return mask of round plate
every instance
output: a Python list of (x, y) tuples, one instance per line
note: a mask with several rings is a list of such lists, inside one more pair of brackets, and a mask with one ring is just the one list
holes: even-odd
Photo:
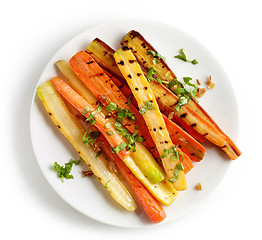
[[(55, 62), (60, 59), (69, 60), (77, 51), (84, 50), (96, 36), (115, 49), (120, 48), (120, 42), (127, 32), (134, 29), (141, 33), (157, 50), (161, 55), (166, 57), (166, 61), (179, 79), (186, 76), (201, 80), (203, 87), (210, 74), (216, 85), (213, 90), (208, 90), (204, 96), (199, 99), (200, 103), (219, 125), (232, 139), (236, 140), (238, 129), (238, 115), (236, 101), (230, 81), (221, 66), (210, 52), (193, 37), (171, 26), (155, 22), (140, 20), (115, 20), (100, 24), (83, 32), (64, 45), (50, 60), (38, 81), (39, 85), (57, 75), (58, 73), (55, 67)], [(34, 93), (31, 110), (31, 117), (30, 121), (32, 143), (38, 163), (47, 180), (53, 188), (68, 204), (89, 217), (101, 222), (112, 225), (131, 228), (153, 226), (140, 208), (135, 212), (126, 211), (113, 201), (110, 196), (100, 183), (94, 177), (88, 178), (82, 178), (81, 171), (84, 166), (74, 166), (72, 172), (75, 178), (74, 180), (66, 180), (63, 184), (52, 169), (52, 164), (56, 161), (61, 164), (68, 162), (70, 158), (78, 158), (74, 149), (54, 125), (45, 110), (37, 95)], [(164, 207), (167, 217), (161, 224), (176, 220), (190, 211), (205, 199), (214, 189), (222, 179), (230, 165), (231, 161), (223, 152), (213, 145), (205, 143), (206, 151), (205, 159), (198, 163), (194, 163), (194, 167), (187, 175), (188, 189), (180, 193), (178, 198), (170, 207)], [(179, 52), (181, 48), (185, 49), (190, 59), (196, 58), (199, 63), (195, 65), (174, 58)], [(194, 187), (199, 181), (202, 185), (202, 191), (195, 191)]]

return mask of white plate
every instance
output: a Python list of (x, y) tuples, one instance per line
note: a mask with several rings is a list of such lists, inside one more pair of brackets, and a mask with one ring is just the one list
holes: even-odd
[[(197, 78), (204, 83), (210, 73), (216, 85), (212, 91), (208, 91), (200, 100), (201, 104), (229, 136), (236, 140), (238, 129), (238, 115), (236, 102), (230, 82), (226, 74), (212, 54), (194, 38), (182, 31), (161, 23), (141, 20), (115, 20), (100, 24), (83, 32), (64, 45), (51, 59), (40, 77), (38, 85), (57, 75), (55, 62), (60, 59), (69, 60), (77, 51), (84, 50), (94, 38), (98, 37), (115, 49), (119, 48), (121, 39), (128, 31), (133, 29), (138, 31), (165, 57), (168, 64), (179, 78), (186, 76)], [(31, 110), (31, 136), (36, 158), (44, 175), (53, 188), (68, 204), (89, 217), (107, 224), (129, 228), (151, 226), (151, 224), (140, 208), (134, 213), (125, 211), (112, 200), (110, 196), (94, 178), (82, 178), (81, 174), (82, 166), (73, 166), (74, 180), (66, 180), (63, 184), (51, 167), (55, 161), (63, 164), (73, 157), (77, 158), (77, 154), (68, 142), (54, 125), (45, 111), (37, 95), (34, 93)], [(205, 199), (211, 193), (221, 180), (229, 167), (231, 162), (225, 154), (210, 144), (205, 144), (206, 150), (206, 156), (200, 163), (196, 163), (194, 168), (187, 175), (188, 190), (179, 193), (178, 199), (170, 206), (165, 208), (167, 217), (161, 224), (176, 220), (190, 211)], [(174, 58), (181, 48), (185, 49), (191, 59), (196, 58), (200, 64), (193, 65)], [(200, 181), (204, 190), (198, 191), (193, 188)]]

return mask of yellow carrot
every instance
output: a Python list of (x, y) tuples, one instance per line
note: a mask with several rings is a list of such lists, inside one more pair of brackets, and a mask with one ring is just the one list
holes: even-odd
[[(178, 153), (171, 140), (164, 121), (158, 106), (156, 99), (152, 90), (151, 89), (147, 80), (143, 74), (141, 69), (134, 56), (131, 51), (127, 48), (123, 48), (115, 52), (114, 56), (120, 70), (122, 74), (125, 78), (132, 91), (137, 102), (141, 113), (146, 123), (152, 138), (155, 143), (159, 153), (162, 158), (162, 162), (167, 175), (170, 181), (174, 181), (174, 185), (177, 190), (182, 190), (186, 189), (186, 184), (184, 172), (180, 162), (183, 160), (183, 153)], [(176, 171), (177, 166), (181, 168)], [(173, 174), (176, 173), (176, 176)]]

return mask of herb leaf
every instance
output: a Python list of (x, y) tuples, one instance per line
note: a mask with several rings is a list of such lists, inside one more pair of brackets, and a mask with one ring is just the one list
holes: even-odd
[(153, 81), (155, 81), (161, 84), (165, 83), (168, 84), (168, 82), (163, 80), (159, 78), (155, 78), (157, 79), (153, 78), (154, 73), (155, 74), (157, 74), (157, 70), (156, 72), (153, 67), (149, 69), (147, 74), (146, 76), (147, 80), (151, 83)]
[(156, 108), (152, 103), (153, 102), (147, 101), (146, 102), (144, 105), (139, 111), (142, 115), (145, 114), (146, 110), (154, 110), (155, 112)]
[(72, 168), (73, 164), (78, 165), (80, 164), (81, 160), (81, 158), (78, 160), (69, 159), (71, 160), (63, 166), (59, 165), (56, 161), (53, 165), (53, 169), (56, 171), (57, 171), (59, 177), (62, 178), (62, 182), (64, 182), (64, 178), (68, 179), (72, 179), (74, 178), (73, 175), (70, 175), (70, 172)]
[(103, 108), (104, 107), (100, 104), (94, 111), (89, 114), (89, 118), (88, 118), (85, 120), (91, 123), (91, 125), (94, 125), (96, 122), (95, 118), (96, 118), (95, 114), (101, 112)]
[(180, 55), (177, 55), (173, 57), (181, 60), (185, 62), (189, 62), (193, 64), (194, 65), (198, 64), (198, 61), (195, 59), (194, 58), (191, 62), (187, 57), (184, 49), (182, 48), (180, 51)]
[(106, 110), (109, 112), (113, 111), (117, 109), (118, 105), (112, 102), (111, 102), (106, 106)]
[(120, 143), (116, 148), (112, 148), (112, 151), (116, 153), (118, 153), (122, 150), (124, 150), (127, 146), (128, 145), (124, 142)]
[(83, 136), (82, 140), (84, 144), (88, 143), (92, 145), (94, 144), (94, 139), (98, 138), (100, 136), (100, 132), (98, 131), (93, 131), (89, 133), (87, 137), (86, 138), (86, 134), (89, 132), (87, 130)]
[(149, 50), (147, 53), (147, 55), (151, 54), (153, 57), (153, 62), (154, 64), (159, 63), (160, 63), (160, 61), (162, 58), (165, 62), (165, 57), (162, 56), (158, 53), (152, 50)]

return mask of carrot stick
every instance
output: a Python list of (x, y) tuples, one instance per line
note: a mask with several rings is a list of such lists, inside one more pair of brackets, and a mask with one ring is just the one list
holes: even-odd
[(136, 99), (141, 113), (146, 123), (150, 133), (155, 143), (162, 160), (163, 166), (166, 172), (169, 181), (172, 181), (174, 187), (178, 190), (185, 190), (187, 186), (186, 187), (186, 182), (183, 168), (181, 165), (185, 154), (177, 151), (177, 147), (174, 146), (171, 140), (164, 121), (162, 115), (160, 111), (155, 97), (152, 90), (149, 85), (149, 83), (143, 74), (141, 73), (142, 71), (133, 54), (128, 48), (122, 48), (114, 53), (114, 57), (122, 74), (125, 78)]
[[(203, 159), (205, 151), (204, 147), (182, 129), (169, 119), (163, 114), (162, 115), (162, 116), (164, 120), (171, 139), (172, 141), (175, 145), (179, 145), (179, 148), (193, 160), (198, 162)], [(120, 86), (123, 93), (127, 98), (131, 96), (133, 96), (131, 89), (124, 84), (123, 84), (115, 77), (106, 71), (104, 70), (105, 72), (116, 85), (120, 88)], [(134, 106), (138, 107), (137, 103), (134, 97), (130, 98)], [(192, 163), (190, 164), (191, 161), (186, 161), (187, 168), (188, 167), (193, 167)], [(189, 170), (187, 169), (186, 173)]]
[[(124, 118), (122, 124), (132, 133), (137, 133), (145, 139), (144, 144), (147, 148), (153, 155), (155, 159), (159, 159), (159, 155), (152, 139), (143, 119), (138, 111), (132, 104), (128, 104), (128, 100), (120, 90), (98, 65), (91, 56), (83, 51), (76, 53), (70, 60), (70, 63), (73, 70), (76, 74), (86, 86), (103, 105), (106, 106), (111, 102), (116, 103), (121, 109), (126, 109), (132, 113), (135, 117), (134, 121)], [(115, 111), (112, 111), (112, 113), (117, 119), (117, 115)]]
[(144, 186), (133, 174), (120, 158), (114, 153), (112, 153), (110, 146), (106, 140), (103, 136), (100, 136), (97, 140), (99, 143), (103, 152), (109, 157), (111, 161), (113, 161), (117, 169), (122, 175), (130, 186), (134, 193), (137, 199), (141, 205), (145, 212), (149, 218), (153, 223), (158, 223), (164, 220), (166, 216), (164, 209), (163, 209), (159, 203), (152, 195)]
[[(128, 87), (126, 86), (126, 82), (124, 78), (116, 65), (114, 58), (113, 60), (113, 55), (115, 51), (114, 49), (113, 49), (100, 39), (96, 38), (91, 43), (86, 50), (86, 52), (92, 56), (98, 64), (106, 73), (113, 81), (121, 91), (125, 94), (124, 92)], [(201, 143), (205, 141), (206, 139), (193, 128), (185, 123), (185, 122), (178, 117), (174, 116), (174, 117), (173, 121), (177, 124), (178, 122), (180, 126), (181, 126), (193, 137), (198, 141)], [(135, 99), (132, 96), (131, 101), (134, 106), (137, 106)], [(147, 71), (141, 66), (142, 69), (144, 74), (147, 74)], [(161, 111), (162, 113), (161, 101), (159, 106)], [(117, 84), (114, 80), (117, 78), (118, 83)], [(124, 95), (128, 98), (130, 96)]]
[[(159, 160), (159, 154), (149, 132), (144, 120), (138, 110), (132, 104), (128, 104), (128, 100), (121, 91), (114, 83), (97, 64), (90, 55), (82, 51), (76, 54), (70, 59), (70, 63), (73, 70), (87, 87), (101, 102), (105, 107), (111, 102), (117, 103), (118, 106), (124, 109), (128, 109), (135, 117), (136, 121), (130, 121), (127, 117), (123, 121), (123, 125), (132, 133), (136, 132), (145, 139), (144, 144), (147, 148), (153, 155), (158, 162)], [(190, 158), (185, 157), (183, 164), (185, 168), (185, 173), (192, 169), (193, 165)], [(111, 113), (117, 118), (116, 112)]]
[[(50, 80), (55, 88), (61, 96), (65, 98), (68, 102), (88, 119), (92, 116), (91, 113), (95, 110), (91, 104), (90, 104), (73, 90), (72, 88), (61, 79), (59, 77), (55, 77)], [(121, 136), (116, 132), (114, 128), (110, 125), (106, 127), (107, 121), (104, 117), (100, 112), (96, 112), (94, 118), (95, 118), (95, 122), (94, 124), (104, 136), (110, 144), (112, 148), (116, 149), (119, 145), (125, 142)], [(122, 159), (127, 157), (130, 153), (129, 151), (128, 151), (124, 148), (117, 152), (118, 156)], [(85, 109), (88, 109), (87, 113), (84, 113)], [(110, 135), (106, 133), (109, 132), (114, 133)]]

